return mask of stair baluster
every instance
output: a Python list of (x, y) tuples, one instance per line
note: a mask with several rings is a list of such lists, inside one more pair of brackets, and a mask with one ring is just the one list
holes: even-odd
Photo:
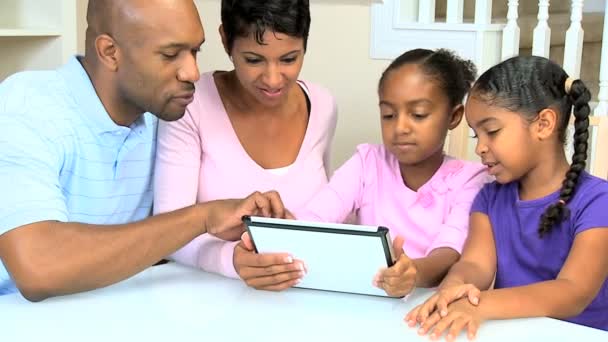
[(511, 57), (513, 57), (519, 54), (520, 30), (517, 20), (518, 20), (518, 12), (519, 0), (509, 0), (508, 4), (507, 23), (503, 31), (502, 46), (502, 60), (505, 60)]
[(475, 4), (475, 24), (482, 25), (486, 25), (491, 24), (492, 18), (492, 0), (477, 0)]
[(422, 0), (424, 1), (419, 1), (419, 11), (418, 22), (422, 24), (427, 24), (434, 23), (435, 21), (435, 0)]
[(549, 58), (550, 44), (551, 30), (548, 24), (550, 0), (539, 0), (538, 22), (533, 32), (533, 43), (532, 54), (538, 56)]
[(464, 6), (464, 0), (447, 0), (447, 5), (446, 22), (448, 23), (463, 24)]
[(594, 115), (601, 116), (608, 116), (608, 0), (606, 3), (604, 14), (603, 41), (602, 40), (601, 59), (599, 80), (599, 85), (598, 104), (594, 111)]
[(566, 34), (564, 53), (564, 70), (571, 76), (575, 78), (580, 77), (580, 73), (584, 38), (584, 31), (581, 24), (583, 12), (583, 0), (573, 0), (571, 4), (571, 16), (570, 18), (571, 22)]

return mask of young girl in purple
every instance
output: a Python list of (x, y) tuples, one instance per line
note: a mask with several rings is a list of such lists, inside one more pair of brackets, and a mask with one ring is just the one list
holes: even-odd
[[(474, 337), (480, 323), (485, 320), (548, 316), (608, 331), (608, 182), (586, 173), (590, 93), (582, 81), (571, 79), (561, 67), (543, 57), (514, 57), (486, 71), (474, 85), (466, 105), (466, 119), (478, 137), (476, 152), (497, 180), (484, 187), (473, 204), (469, 236), (461, 258), (451, 269), (436, 294), (408, 314), (405, 319), (412, 327), (420, 323), (419, 334), (430, 333), (434, 340), (447, 332), (447, 340), (453, 340), (463, 330), (467, 330), (469, 338)], [(574, 155), (569, 166), (563, 147), (571, 112), (574, 116)]]

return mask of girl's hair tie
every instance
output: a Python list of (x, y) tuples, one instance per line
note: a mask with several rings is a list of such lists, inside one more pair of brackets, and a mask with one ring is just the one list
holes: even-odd
[(565, 82), (564, 86), (566, 94), (570, 94), (571, 88), (574, 81), (576, 81), (576, 79), (571, 77), (568, 77)]

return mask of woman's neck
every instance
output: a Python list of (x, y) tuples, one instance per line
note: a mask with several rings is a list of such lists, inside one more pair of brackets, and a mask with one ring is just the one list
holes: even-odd
[(405, 185), (410, 189), (417, 192), (421, 187), (429, 181), (442, 165), (444, 158), (444, 154), (442, 150), (440, 150), (425, 160), (415, 164), (405, 165), (407, 164), (399, 163), (401, 176)]
[(535, 167), (534, 167), (523, 177), (519, 181), (519, 198), (522, 200), (531, 200), (544, 197), (560, 189), (564, 180), (569, 167), (563, 148), (561, 146), (554, 153), (540, 154), (549, 156), (546, 158), (542, 158)]

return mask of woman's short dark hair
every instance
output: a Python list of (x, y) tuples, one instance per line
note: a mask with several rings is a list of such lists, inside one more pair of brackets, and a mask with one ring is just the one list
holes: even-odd
[(306, 49), (311, 19), (308, 0), (222, 0), (221, 11), (221, 18), (228, 51), (232, 49), (234, 41), (237, 37), (246, 37), (253, 33), (256, 40), (259, 44), (264, 44), (263, 37), (266, 30), (287, 35), (293, 37), (302, 38), (304, 42), (304, 49)]

